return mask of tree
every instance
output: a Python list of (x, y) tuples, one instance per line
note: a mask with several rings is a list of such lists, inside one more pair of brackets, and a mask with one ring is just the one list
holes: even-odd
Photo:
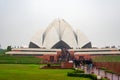
[(7, 49), (7, 51), (11, 51), (12, 47), (11, 49), (11, 46), (8, 46)]

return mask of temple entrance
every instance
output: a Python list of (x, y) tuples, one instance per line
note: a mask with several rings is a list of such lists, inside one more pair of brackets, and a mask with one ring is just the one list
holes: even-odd
[(84, 59), (84, 56), (79, 56), (79, 60)]
[(71, 56), (69, 51), (67, 49), (63, 48), (62, 50), (61, 48), (61, 53), (59, 58), (60, 58), (61, 61), (70, 61), (71, 60)]
[(50, 56), (50, 62), (54, 62), (54, 56)]

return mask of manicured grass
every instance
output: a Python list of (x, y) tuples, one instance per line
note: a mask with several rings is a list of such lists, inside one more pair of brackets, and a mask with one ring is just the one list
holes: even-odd
[(77, 77), (69, 77), (67, 76), (67, 72), (73, 71), (70, 69), (42, 69), (38, 68), (40, 67), (40, 65), (30, 64), (0, 64), (0, 80), (90, 80), (92, 79)]
[(8, 55), (4, 53), (8, 50), (0, 50), (0, 64), (39, 64), (40, 63), (42, 59), (34, 57), (35, 56), (19, 56), (21, 55), (17, 56), (13, 55)]
[(5, 55), (0, 55), (0, 63), (5, 64), (39, 64), (41, 60), (40, 58), (37, 58), (33, 56), (15, 56), (7, 55), (3, 54)]
[(102, 56), (93, 58), (93, 61), (96, 62), (120, 62), (120, 55), (109, 55), (111, 56), (107, 55), (106, 56)]

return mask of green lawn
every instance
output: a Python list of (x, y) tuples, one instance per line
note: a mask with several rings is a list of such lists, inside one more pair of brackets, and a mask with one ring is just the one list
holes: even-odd
[(8, 55), (4, 53), (8, 50), (0, 50), (0, 64), (39, 64), (40, 63), (42, 59), (38, 58), (37, 58), (34, 56), (19, 56), (21, 55), (17, 56), (13, 55)]
[(67, 76), (67, 72), (73, 71), (70, 69), (42, 69), (38, 68), (40, 67), (40, 65), (30, 64), (0, 64), (0, 80), (92, 80), (87, 78), (73, 77), (69, 77)]
[(38, 64), (42, 61), (41, 60), (40, 58), (37, 58), (33, 56), (21, 56), (23, 55), (19, 56), (21, 55), (17, 56), (13, 55), (8, 55), (4, 53), (8, 50), (0, 50), (0, 64)]
[(7, 55), (3, 54), (5, 55), (0, 55), (0, 63), (3, 64), (38, 64), (42, 61), (41, 60), (40, 58), (37, 58), (33, 56), (17, 56), (13, 55), (15, 56)]
[(114, 55), (110, 56), (106, 55), (108, 56), (101, 56), (93, 58), (93, 61), (96, 62), (120, 62), (120, 55)]

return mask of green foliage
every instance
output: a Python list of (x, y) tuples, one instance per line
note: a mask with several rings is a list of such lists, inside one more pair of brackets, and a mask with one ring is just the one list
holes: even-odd
[(72, 70), (75, 70), (71, 72), (73, 73), (84, 73), (84, 70), (82, 70), (77, 68), (72, 68)]
[(99, 69), (104, 70), (108, 70), (104, 67), (100, 67)]
[(100, 69), (105, 71), (105, 72), (114, 74), (116, 73), (103, 67), (102, 67), (98, 69)]
[(74, 77), (80, 77), (89, 78), (93, 80), (97, 80), (97, 76), (93, 74), (86, 74), (85, 75), (84, 70), (76, 69), (75, 68), (73, 72), (69, 72), (68, 71), (67, 76)]
[(73, 73), (84, 73), (84, 70), (78, 69), (76, 70), (74, 70)]
[(89, 74), (79, 73), (68, 72), (67, 75), (67, 76), (74, 77), (82, 77), (89, 78), (93, 80), (97, 80), (97, 76), (93, 74)]
[(33, 56), (22, 56), (8, 55), (0, 55), (0, 64), (38, 64), (42, 61), (41, 60), (40, 58), (37, 58)]
[(11, 51), (12, 50), (11, 46), (8, 46), (7, 49), (7, 51)]
[(120, 62), (120, 55), (107, 55), (105, 56), (101, 56), (93, 58), (93, 61), (96, 62)]
[(108, 73), (110, 73), (114, 74), (116, 73), (110, 70), (104, 70)]
[(47, 67), (51, 67), (51, 64), (49, 63), (48, 62)]
[(4, 53), (8, 51), (5, 49), (0, 49), (0, 55), (6, 54)]
[(66, 76), (66, 73), (70, 71), (70, 72), (74, 70), (68, 69), (40, 69), (39, 67), (44, 65), (29, 64), (0, 64), (0, 80), (91, 80), (93, 79), (78, 77), (70, 77)]
[(107, 80), (109, 79), (103, 78), (100, 79), (103, 80)]

